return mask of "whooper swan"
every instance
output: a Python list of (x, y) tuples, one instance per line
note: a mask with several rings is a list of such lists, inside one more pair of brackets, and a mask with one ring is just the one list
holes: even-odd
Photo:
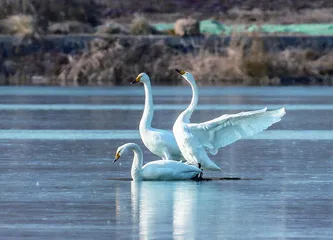
[(153, 161), (148, 163), (143, 166), (143, 156), (141, 148), (137, 144), (133, 143), (128, 143), (121, 146), (117, 149), (115, 157), (113, 162), (115, 163), (119, 158), (129, 150), (132, 150), (134, 154), (133, 162), (131, 170), (131, 176), (134, 181), (153, 180), (162, 180), (166, 181), (175, 180), (187, 180), (196, 179), (200, 176), (201, 177), (202, 170), (195, 166), (186, 164), (181, 162), (170, 160), (161, 160)]
[(192, 99), (190, 105), (178, 117), (173, 126), (173, 132), (179, 147), (188, 164), (196, 164), (203, 169), (216, 170), (221, 170), (208, 156), (206, 151), (207, 151), (214, 155), (218, 152), (218, 149), (234, 142), (242, 138), (254, 135), (266, 129), (275, 123), (280, 121), (282, 116), (285, 114), (285, 109), (283, 108), (277, 110), (269, 111), (265, 108), (260, 110), (243, 112), (235, 114), (225, 114), (217, 118), (201, 123), (190, 123), (190, 118), (197, 105), (198, 99), (198, 90), (194, 78), (191, 73), (182, 70), (174, 69), (192, 86)]
[(139, 130), (141, 138), (145, 146), (154, 154), (160, 157), (164, 160), (172, 160), (185, 161), (184, 157), (179, 149), (172, 131), (168, 131), (154, 128), (151, 125), (153, 117), (154, 111), (152, 93), (151, 84), (149, 76), (145, 73), (140, 73), (136, 78), (131, 84), (138, 83), (143, 83), (145, 91), (145, 102), (143, 114), (139, 126)]

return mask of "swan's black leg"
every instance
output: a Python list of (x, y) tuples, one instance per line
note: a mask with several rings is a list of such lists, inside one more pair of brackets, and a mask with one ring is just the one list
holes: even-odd
[[(198, 163), (198, 168), (202, 170), (201, 167), (201, 163)], [(202, 178), (202, 173), (203, 172), (199, 173), (198, 177), (201, 178)]]
[(199, 181), (203, 181), (204, 180), (202, 176), (203, 174), (203, 169), (201, 169), (201, 163), (198, 163), (198, 168), (202, 170), (199, 174), (192, 178), (192, 180)]
[(197, 175), (198, 180), (203, 180), (202, 176), (203, 174), (203, 169), (201, 169), (201, 163), (198, 163), (198, 168), (202, 170), (198, 175), (198, 177)]

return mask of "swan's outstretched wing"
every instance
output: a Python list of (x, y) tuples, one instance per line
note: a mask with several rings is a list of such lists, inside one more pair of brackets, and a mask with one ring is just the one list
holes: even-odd
[(282, 116), (285, 114), (285, 109), (283, 108), (271, 111), (265, 111), (268, 109), (266, 108), (260, 110), (243, 112), (236, 114), (226, 114), (221, 116), (217, 118), (206, 122), (195, 124), (188, 124), (187, 126), (192, 135), (197, 138), (200, 142), (211, 154), (215, 155), (218, 151), (218, 149), (234, 142), (242, 138), (251, 136), (256, 134), (266, 129), (275, 123), (280, 121)]

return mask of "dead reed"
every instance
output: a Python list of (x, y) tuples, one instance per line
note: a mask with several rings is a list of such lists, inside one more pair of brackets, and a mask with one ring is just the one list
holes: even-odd
[(90, 44), (89, 51), (85, 52), (78, 56), (70, 57), (70, 61), (68, 65), (64, 67), (59, 77), (61, 85), (105, 85), (116, 85), (127, 84), (134, 79), (139, 72), (145, 71), (151, 76), (155, 83), (160, 84), (174, 84), (170, 82), (172, 71), (170, 71), (170, 64), (177, 55), (176, 51), (170, 48), (162, 42), (158, 42), (150, 44), (137, 41), (131, 45), (122, 44), (118, 41), (110, 41), (97, 39)]
[(152, 38), (147, 41), (139, 37), (126, 41), (115, 38), (111, 40), (98, 38), (90, 42), (88, 48), (74, 54), (66, 54), (59, 52), (39, 52), (23, 56), (14, 56), (8, 57), (2, 61), (2, 76), (0, 80), (1, 84), (24, 84), (28, 85), (32, 84), (79, 85), (126, 85), (135, 78), (137, 74), (144, 71), (150, 74), (153, 84), (173, 85), (182, 83), (172, 69), (176, 67), (185, 69), (193, 73), (199, 85), (269, 85), (292, 84), (318, 84), (333, 85), (333, 51), (319, 52), (309, 49), (294, 48), (281, 51), (271, 51), (265, 47), (262, 38), (255, 34), (250, 36), (246, 35), (234, 35), (229, 45), (223, 48), (209, 49), (204, 48), (204, 44), (196, 47), (193, 51), (185, 53), (168, 45), (163, 40), (157, 41)]
[(143, 43), (138, 41), (129, 46), (123, 45), (118, 41), (110, 42), (103, 40), (97, 40), (92, 43), (89, 51), (70, 59), (70, 63), (65, 67), (60, 75), (61, 84), (86, 85), (98, 85), (105, 84), (120, 85), (127, 84), (140, 72), (144, 71), (149, 74), (155, 84), (179, 84), (175, 79), (172, 69), (176, 67), (183, 68), (193, 73), (200, 85), (279, 85), (283, 79), (309, 79), (309, 84), (332, 84), (333, 68), (333, 52), (321, 53), (308, 49), (289, 49), (274, 53), (266, 50), (260, 37), (253, 35), (250, 44), (246, 44), (242, 36), (234, 36), (228, 48), (213, 52), (200, 48), (193, 52), (185, 54), (169, 47), (162, 41), (155, 43)]

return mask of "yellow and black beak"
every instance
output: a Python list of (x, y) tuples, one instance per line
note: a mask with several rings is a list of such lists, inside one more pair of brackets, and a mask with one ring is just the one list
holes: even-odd
[(120, 157), (120, 156), (119, 152), (117, 152), (113, 161), (114, 164)]
[(139, 83), (141, 79), (141, 75), (140, 75), (138, 76), (137, 76), (135, 80), (134, 80), (129, 84), (132, 84)]
[(181, 75), (184, 75), (186, 72), (184, 70), (180, 70), (176, 68), (177, 69), (173, 69)]

